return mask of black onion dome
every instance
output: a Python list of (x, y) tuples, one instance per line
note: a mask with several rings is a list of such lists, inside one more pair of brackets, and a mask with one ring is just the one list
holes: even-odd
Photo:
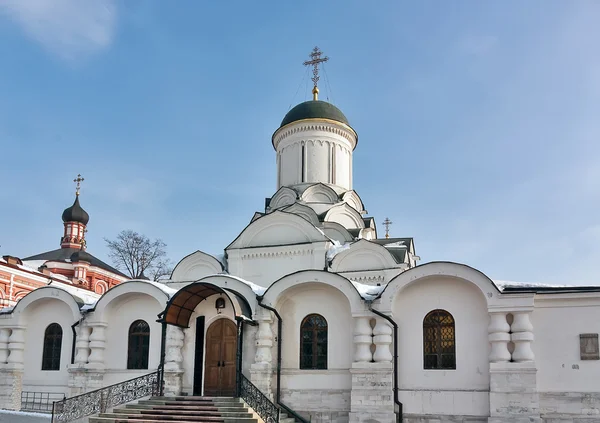
[(79, 199), (77, 195), (75, 201), (72, 206), (64, 210), (62, 217), (63, 222), (78, 222), (82, 224), (86, 226), (89, 220), (89, 216), (87, 212), (80, 206)]
[(342, 112), (342, 111), (332, 104), (324, 101), (312, 100), (298, 104), (287, 113), (281, 123), (280, 127), (282, 127), (293, 122), (305, 119), (328, 119), (343, 123), (349, 126), (348, 120)]

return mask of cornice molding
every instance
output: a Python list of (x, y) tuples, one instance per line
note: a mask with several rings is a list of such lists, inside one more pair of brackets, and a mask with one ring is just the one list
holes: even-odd
[(274, 134), (272, 139), (273, 145), (276, 149), (280, 142), (295, 134), (308, 131), (321, 131), (331, 133), (342, 137), (351, 143), (353, 150), (356, 146), (358, 137), (355, 131), (347, 125), (336, 121), (325, 119), (306, 119), (291, 123), (281, 128)]

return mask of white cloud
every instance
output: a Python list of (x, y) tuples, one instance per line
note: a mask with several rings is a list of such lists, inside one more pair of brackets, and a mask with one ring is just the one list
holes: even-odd
[(66, 60), (73, 60), (108, 47), (113, 39), (116, 26), (116, 9), (115, 0), (0, 0), (0, 15), (6, 15), (20, 25), (26, 34), (37, 41), (51, 52)]

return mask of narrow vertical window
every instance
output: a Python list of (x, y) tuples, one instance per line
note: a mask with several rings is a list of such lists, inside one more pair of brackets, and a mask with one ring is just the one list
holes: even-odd
[(312, 314), (305, 317), (301, 324), (300, 333), (300, 369), (327, 369), (328, 326), (325, 318), (317, 314)]
[(306, 145), (302, 144), (301, 149), (301, 182), (305, 182), (305, 146)]
[(129, 329), (128, 344), (127, 369), (148, 369), (149, 347), (150, 329), (148, 324), (142, 320), (137, 320), (132, 323)]
[(424, 359), (424, 369), (456, 369), (455, 340), (455, 322), (452, 315), (444, 310), (435, 310), (426, 315), (423, 321)]
[(44, 335), (44, 340), (42, 358), (42, 370), (48, 370), (55, 371), (60, 370), (60, 360), (63, 334), (61, 326), (56, 323), (51, 323), (46, 329)]

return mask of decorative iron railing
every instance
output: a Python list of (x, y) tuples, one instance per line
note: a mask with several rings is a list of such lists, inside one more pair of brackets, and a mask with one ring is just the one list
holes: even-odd
[(97, 413), (103, 413), (115, 406), (122, 404), (147, 396), (155, 396), (159, 395), (162, 381), (162, 371), (158, 370), (149, 374), (79, 395), (54, 402), (52, 408), (52, 423), (65, 423)]
[(250, 381), (242, 374), (240, 374), (241, 378), (240, 396), (262, 419), (266, 423), (279, 423), (279, 408)]
[(66, 397), (63, 393), (51, 392), (23, 391), (21, 393), (21, 411), (46, 412), (51, 412), (52, 410), (53, 402), (62, 400)]

